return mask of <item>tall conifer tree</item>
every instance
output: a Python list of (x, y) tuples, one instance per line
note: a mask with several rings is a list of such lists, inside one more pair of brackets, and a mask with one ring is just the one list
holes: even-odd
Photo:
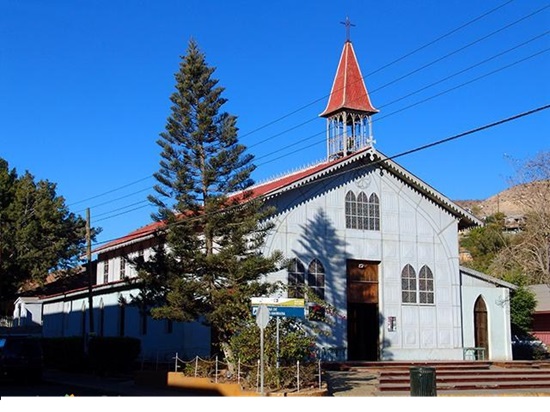
[(264, 207), (261, 200), (253, 197), (250, 189), (253, 184), (251, 177), (254, 168), (252, 155), (246, 153), (246, 147), (238, 143), (236, 117), (221, 110), (227, 100), (221, 96), (224, 90), (212, 76), (216, 68), (209, 67), (196, 42), (192, 39), (175, 75), (176, 90), (171, 96), (171, 112), (164, 131), (157, 142), (161, 148), (160, 168), (156, 175), (155, 195), (148, 199), (158, 207), (153, 219), (164, 223), (161, 235), (166, 244), (166, 252), (158, 253), (149, 261), (138, 264), (138, 272), (144, 282), (141, 296), (151, 298), (140, 305), (150, 305), (153, 317), (185, 321), (204, 319), (212, 328), (214, 342), (219, 344), (227, 357), (229, 339), (250, 313), (250, 297), (265, 294), (272, 286), (261, 281), (263, 274), (276, 270), (281, 258), (280, 252), (265, 257), (261, 252), (265, 237), (271, 227), (266, 221), (272, 211)]
[[(42, 284), (51, 271), (61, 271), (70, 275), (69, 269), (77, 267), (85, 250), (85, 221), (68, 210), (64, 198), (56, 194), (56, 184), (45, 180), (36, 181), (35, 177), (28, 171), (19, 176), (15, 169), (10, 169), (7, 161), (0, 157), (0, 302), (7, 301), (11, 303), (21, 287)], [(99, 229), (94, 229), (94, 238)]]

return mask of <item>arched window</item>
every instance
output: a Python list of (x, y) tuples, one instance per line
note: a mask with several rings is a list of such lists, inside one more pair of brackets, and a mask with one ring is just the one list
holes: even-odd
[(402, 303), (417, 303), (416, 296), (417, 291), (416, 278), (416, 273), (413, 267), (408, 263), (403, 269), (401, 274), (402, 284)]
[(85, 302), (83, 302), (81, 310), (81, 335), (84, 336), (85, 336), (86, 332), (86, 318), (87, 320), (86, 313), (87, 315), (86, 306)]
[(314, 259), (309, 265), (308, 270), (308, 285), (317, 297), (324, 300), (325, 286), (325, 270), (322, 264), (318, 259)]
[(368, 198), (364, 192), (360, 192), (357, 198), (357, 225), (357, 229), (369, 229), (367, 215), (368, 217)]
[(431, 270), (428, 266), (424, 265), (420, 270), (419, 275), (419, 303), (424, 304), (434, 304), (434, 285), (433, 274)]
[(305, 267), (299, 259), (293, 258), (288, 267), (288, 298), (304, 298), (305, 271)]
[(346, 194), (345, 203), (346, 224), (346, 228), (356, 229), (358, 225), (357, 222), (357, 205), (356, 198), (355, 194), (351, 191)]
[(104, 303), (104, 302), (102, 298), (101, 298), (99, 306), (99, 326), (98, 335), (103, 338), (104, 334), (105, 314)]
[(367, 229), (372, 230), (376, 230), (376, 231), (380, 230), (380, 211), (379, 200), (378, 196), (374, 193), (372, 193), (369, 198), (368, 203), (368, 225)]
[(145, 310), (141, 310), (139, 311), (140, 321), (140, 334), (143, 335), (147, 335), (148, 327), (148, 316), (146, 311)]
[(374, 192), (368, 197), (364, 192), (360, 192), (356, 197), (352, 191), (348, 191), (345, 200), (346, 228), (350, 229), (371, 230), (380, 230), (380, 211), (379, 198)]
[(126, 304), (125, 300), (123, 298), (119, 299), (119, 306), (118, 333), (120, 337), (121, 337), (125, 336), (126, 310)]

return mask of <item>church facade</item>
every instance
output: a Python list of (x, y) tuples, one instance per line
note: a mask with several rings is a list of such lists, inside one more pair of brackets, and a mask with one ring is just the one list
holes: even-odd
[[(280, 281), (288, 286), (282, 297), (304, 299), (303, 285), (307, 287), (335, 310), (324, 313), (325, 320), (311, 321), (328, 333), (319, 335), (318, 345), (321, 352), (341, 360), (456, 360), (469, 359), (512, 360), (509, 300), (515, 286), (459, 265), (459, 232), (483, 223), (374, 147), (371, 118), (379, 111), (371, 103), (352, 44), (348, 39), (344, 45), (327, 106), (321, 114), (327, 125), (327, 159), (323, 162), (256, 186), (252, 190), (277, 209), (272, 219), (275, 226), (265, 245), (265, 253), (280, 250), (291, 263), (288, 267), (265, 277), (267, 282)], [(96, 334), (133, 336), (141, 338), (144, 357), (158, 358), (159, 354), (176, 353), (184, 356), (207, 355), (210, 341), (209, 330), (197, 322), (181, 324), (149, 319), (133, 307), (126, 305), (137, 292), (135, 284), (124, 279), (136, 277), (127, 257), (152, 254), (158, 223), (152, 223), (97, 249), (97, 272), (92, 301)], [(41, 296), (42, 306), (43, 332), (45, 336), (68, 336), (88, 333), (89, 291), (83, 288), (52, 296)]]

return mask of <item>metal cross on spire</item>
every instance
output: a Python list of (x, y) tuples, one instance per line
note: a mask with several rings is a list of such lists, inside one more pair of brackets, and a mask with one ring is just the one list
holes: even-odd
[(345, 25), (346, 27), (346, 41), (350, 42), (350, 27), (355, 27), (355, 24), (352, 24), (349, 19), (349, 17), (346, 17), (346, 21), (344, 22), (340, 22), (340, 23)]

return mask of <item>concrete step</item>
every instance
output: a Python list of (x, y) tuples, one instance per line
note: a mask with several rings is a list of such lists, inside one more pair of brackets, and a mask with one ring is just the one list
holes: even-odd
[(388, 361), (368, 362), (358, 361), (356, 362), (328, 362), (323, 364), (323, 369), (334, 371), (348, 371), (353, 370), (357, 371), (368, 370), (382, 370), (386, 371), (395, 370), (399, 371), (404, 370), (408, 371), (410, 367), (435, 366), (439, 369), (445, 369), (449, 370), (456, 369), (489, 369), (493, 363), (489, 361), (437, 361), (433, 362), (427, 361), (417, 361), (413, 362), (403, 361)]
[[(456, 381), (450, 382), (436, 381), (436, 388), (437, 392), (450, 391), (459, 391), (488, 390), (500, 390), (504, 391), (517, 390), (526, 390), (535, 391), (544, 390), (550, 392), (550, 379), (545, 380), (535, 381), (529, 380), (507, 381), (492, 380), (494, 381), (479, 381), (475, 382), (471, 381)], [(410, 393), (410, 383), (385, 383), (383, 384), (379, 384), (378, 389), (381, 393), (388, 392), (404, 392), (408, 394)]]
[[(446, 369), (435, 365), (437, 391), (476, 390), (508, 390), (512, 389), (521, 390), (550, 390), (550, 369), (529, 368), (523, 367), (514, 368), (492, 367), (488, 369)], [(403, 369), (401, 370), (381, 370), (379, 374), (378, 387), (379, 392), (394, 392), (399, 391), (410, 392), (410, 370)]]

